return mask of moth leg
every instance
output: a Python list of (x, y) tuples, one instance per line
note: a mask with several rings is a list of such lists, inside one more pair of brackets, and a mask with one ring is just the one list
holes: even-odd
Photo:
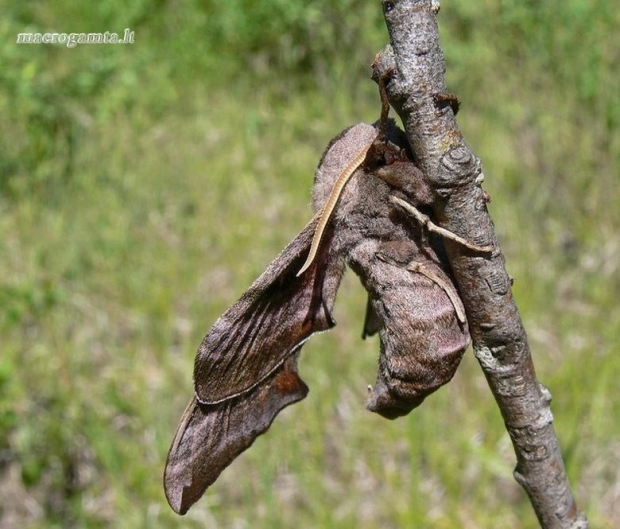
[(366, 339), (366, 337), (373, 336), (382, 329), (383, 323), (382, 319), (379, 316), (373, 306), (371, 297), (369, 295), (367, 302), (365, 318), (364, 322), (362, 335), (362, 339)]
[(397, 73), (395, 67), (391, 67), (381, 73), (377, 73), (377, 67), (380, 59), (381, 53), (377, 53), (371, 65), (373, 72), (373, 79), (377, 83), (381, 100), (381, 111), (379, 123), (379, 133), (378, 138), (385, 140), (387, 135), (388, 123), (388, 117), (390, 105), (386, 87), (391, 80), (396, 77)]
[(392, 70), (379, 78), (378, 84), (381, 102), (381, 109), (379, 125), (379, 132), (378, 137), (385, 141), (387, 137), (388, 120), (390, 105), (387, 93), (386, 86), (394, 75), (394, 71)]
[(442, 110), (448, 106), (452, 109), (454, 116), (456, 116), (460, 108), (461, 103), (457, 96), (453, 94), (449, 93), (438, 93), (433, 95), (433, 101), (438, 110)]
[[(423, 275), (435, 283), (445, 292), (453, 306), (458, 320), (462, 324), (467, 324), (467, 321), (463, 306), (457, 291), (453, 285), (439, 276), (427, 267), (420, 263), (413, 261), (407, 264), (404, 268), (410, 271)], [(383, 253), (377, 253), (377, 258), (383, 261), (396, 266), (402, 267), (401, 263)]]
[(422, 213), (412, 205), (399, 197), (392, 195), (390, 198), (391, 201), (404, 209), (413, 216), (413, 217), (430, 231), (459, 244), (473, 251), (485, 254), (493, 253), (493, 245), (480, 246), (470, 242), (455, 234), (445, 229), (438, 226), (432, 222), (428, 216)]
[(455, 312), (460, 323), (465, 324), (467, 323), (465, 312), (457, 292), (452, 284), (442, 279), (442, 278), (435, 274), (422, 264), (413, 262), (407, 268), (408, 270), (422, 274), (442, 288), (450, 300), (455, 310)]

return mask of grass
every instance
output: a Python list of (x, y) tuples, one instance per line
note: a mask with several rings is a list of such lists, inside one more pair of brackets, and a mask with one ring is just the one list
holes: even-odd
[[(337, 7), (275, 1), (256, 8), (245, 2), (190, 4), (182, 10), (163, 2), (143, 0), (127, 11), (110, 1), (76, 9), (75, 3), (9, 2), (2, 22), (0, 95), (0, 317), (0, 525), (7, 528), (190, 527), (228, 528), (349, 527), (516, 528), (537, 526), (528, 500), (511, 476), (515, 455), (474, 356), (468, 353), (454, 380), (408, 417), (390, 423), (364, 410), (365, 386), (374, 380), (378, 343), (359, 340), (365, 300), (359, 282), (349, 273), (338, 296), (335, 331), (314, 338), (305, 346), (299, 370), (312, 390), (306, 400), (281, 414), (268, 433), (230, 467), (185, 518), (175, 516), (165, 502), (160, 481), (166, 452), (191, 390), (192, 357), (206, 330), (308, 220), (312, 173), (328, 140), (349, 124), (377, 119), (378, 99), (366, 66), (386, 40), (378, 6), (371, 3), (353, 11), (349, 1)], [(617, 14), (605, 2), (514, 3), (488, 0), (477, 5), (457, 0), (444, 4), (440, 19), (449, 86), (464, 102), (458, 121), (468, 141), (484, 162), (493, 215), (541, 381), (551, 389), (556, 427), (573, 489), (593, 528), (618, 527), (620, 424), (616, 410), (620, 360), (619, 262), (620, 196), (618, 189), (620, 98), (615, 87), (619, 60), (611, 43), (620, 25)], [(135, 27), (137, 43), (131, 47), (79, 46), (73, 49), (12, 44), (21, 31), (120, 31)]]

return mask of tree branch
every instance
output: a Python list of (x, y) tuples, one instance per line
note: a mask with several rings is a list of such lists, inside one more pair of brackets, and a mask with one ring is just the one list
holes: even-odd
[(477, 253), (449, 240), (445, 242), (455, 278), (468, 316), (474, 351), (500, 409), (513, 444), (517, 460), (514, 477), (526, 490), (542, 528), (587, 528), (587, 518), (578, 509), (569, 487), (550, 409), (551, 394), (537, 380), (525, 332), (511, 292), (511, 284), (486, 206), (489, 198), (480, 185), (483, 179), (481, 163), (465, 142), (455, 121), (456, 100), (446, 92), (444, 58), (440, 48), (436, 16), (439, 6), (437, 0), (383, 0), (384, 12), (391, 42), (375, 59), (373, 79), (387, 81), (387, 92), (391, 103), (401, 118), (413, 151), (420, 166), (431, 182), (437, 197), (434, 206), (435, 218), (442, 227), (479, 246), (492, 246), (495, 250), (489, 255)]

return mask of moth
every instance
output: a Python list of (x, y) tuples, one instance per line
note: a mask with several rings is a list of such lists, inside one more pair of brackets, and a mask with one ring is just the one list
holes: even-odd
[(167, 500), (176, 512), (183, 515), (239, 454), (268, 429), (277, 414), (285, 407), (303, 399), (309, 390), (298, 374), (297, 363), (302, 345), (312, 334), (331, 329), (336, 323), (332, 314), (336, 294), (347, 264), (358, 276), (369, 295), (362, 337), (380, 334), (379, 366), (376, 382), (369, 390), (367, 409), (392, 419), (409, 413), (429, 395), (451, 379), (470, 340), (464, 308), (452, 279), (439, 230), (434, 228), (430, 206), (434, 197), (423, 174), (417, 167), (403, 132), (390, 120), (378, 127), (359, 123), (333, 139), (320, 161), (314, 180), (313, 204), (317, 214), (236, 302), (214, 324), (197, 351), (194, 368), (195, 395), (185, 410), (168, 455), (164, 476)]

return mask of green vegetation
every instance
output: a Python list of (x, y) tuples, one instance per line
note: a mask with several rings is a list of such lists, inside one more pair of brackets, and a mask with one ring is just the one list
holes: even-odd
[[(205, 1), (55, 2), (7, 0), (0, 21), (0, 431), (0, 526), (8, 528), (401, 528), (533, 528), (537, 524), (526, 496), (511, 477), (515, 457), (500, 417), (473, 356), (468, 353), (454, 381), (406, 418), (391, 423), (364, 410), (365, 386), (374, 381), (378, 343), (360, 340), (365, 293), (349, 273), (336, 306), (338, 328), (307, 343), (299, 369), (312, 391), (306, 400), (279, 415), (272, 429), (226, 471), (216, 485), (183, 519), (171, 513), (162, 494), (161, 475), (169, 443), (190, 394), (193, 353), (209, 326), (308, 220), (312, 173), (328, 140), (349, 124), (377, 119), (380, 104), (367, 67), (387, 39), (378, 2)], [(464, 101), (458, 120), (469, 142), (485, 164), (490, 205), (534, 353), (538, 375), (554, 394), (555, 422), (573, 489), (593, 528), (620, 527), (620, 415), (617, 410), (620, 369), (620, 197), (618, 171), (620, 158), (619, 13), (612, 1), (446, 0), (439, 18), (450, 87)], [(15, 45), (18, 32), (121, 32), (127, 27), (136, 32), (134, 45)]]

